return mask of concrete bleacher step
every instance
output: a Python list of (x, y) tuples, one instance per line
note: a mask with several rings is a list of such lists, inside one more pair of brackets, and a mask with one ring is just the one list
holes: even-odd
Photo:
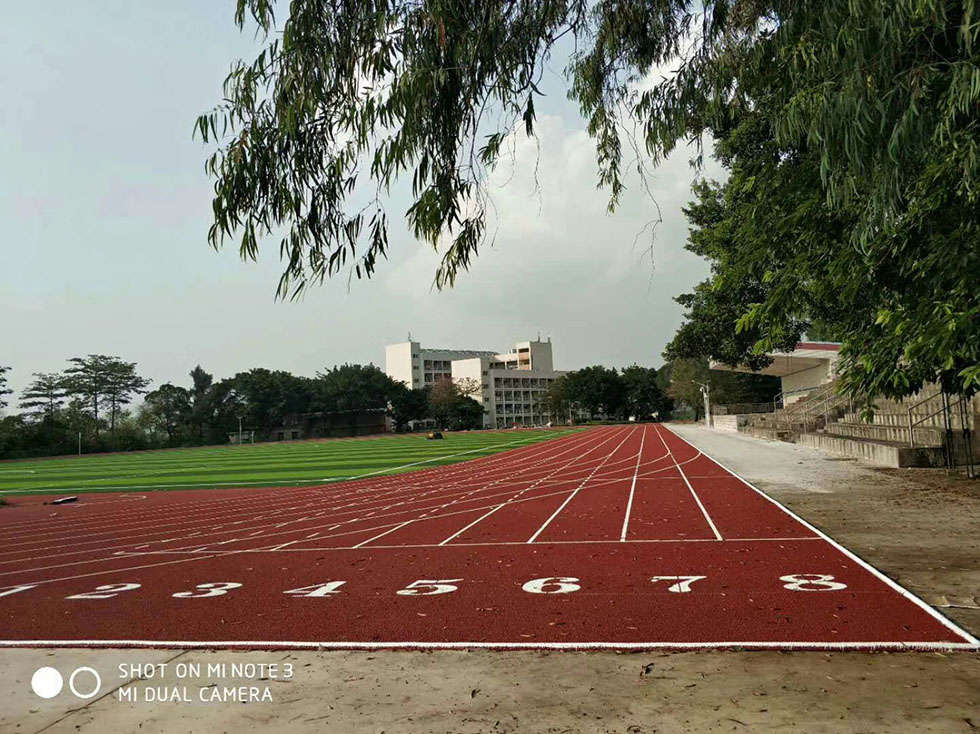
[(800, 435), (797, 441), (802, 445), (843, 456), (857, 458), (879, 466), (896, 468), (907, 467), (939, 467), (944, 465), (943, 449), (937, 446), (912, 448), (906, 443), (892, 442), (841, 436), (824, 433), (808, 433)]
[[(907, 443), (909, 438), (908, 427), (900, 425), (885, 425), (854, 422), (837, 421), (828, 424), (824, 429), (825, 434), (845, 437), (890, 442)], [(944, 431), (937, 427), (920, 425), (913, 429), (916, 442), (928, 446), (938, 446), (943, 443)]]
[(792, 432), (786, 429), (758, 427), (759, 426), (739, 426), (738, 431), (754, 437), (770, 440), (788, 441), (792, 439)]
[[(871, 423), (877, 425), (908, 426), (908, 413), (904, 412), (877, 412), (872, 416)], [(913, 421), (921, 421), (917, 426), (942, 428), (944, 423), (942, 414), (929, 416), (931, 411), (927, 412), (913, 411)], [(861, 413), (845, 413), (841, 420), (848, 423), (864, 423)], [(958, 414), (954, 413), (951, 419), (954, 428), (960, 428)]]

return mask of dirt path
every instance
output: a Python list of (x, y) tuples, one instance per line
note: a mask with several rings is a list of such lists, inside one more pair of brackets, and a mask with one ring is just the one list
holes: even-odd
[[(206, 731), (429, 732), (671, 732), (736, 731), (877, 732), (882, 731), (971, 732), (980, 727), (980, 656), (974, 653), (852, 653), (700, 652), (690, 653), (404, 652), (234, 653), (228, 652), (37, 650), (0, 650), (0, 670), (8, 693), (0, 703), (0, 732)], [(876, 470), (800, 447), (680, 425), (678, 433), (796, 511), (975, 634), (980, 630), (980, 545), (980, 485), (923, 470)], [(29, 680), (36, 669), (47, 664), (67, 674), (82, 665), (97, 669), (103, 678), (100, 693), (84, 702), (66, 691), (47, 701), (32, 694)], [(202, 703), (201, 690), (223, 696), (239, 685), (269, 692), (271, 703)], [(165, 675), (133, 684), (132, 670), (119, 671), (118, 664), (166, 664)], [(247, 662), (278, 665), (276, 675), (231, 675), (228, 665)], [(192, 702), (145, 702), (146, 696), (179, 695), (185, 691)], [(92, 688), (90, 674), (82, 672), (75, 682), (83, 694)], [(179, 666), (192, 672), (197, 664), (202, 674), (178, 677)], [(137, 702), (119, 701), (122, 686)], [(227, 667), (208, 675), (208, 663)], [(281, 677), (285, 665), (293, 666), (291, 678)]]

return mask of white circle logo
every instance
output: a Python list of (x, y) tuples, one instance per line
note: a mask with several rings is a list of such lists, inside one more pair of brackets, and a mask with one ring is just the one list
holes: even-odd
[[(101, 678), (96, 670), (90, 667), (82, 666), (73, 671), (69, 679), (69, 687), (73, 694), (82, 699), (87, 699), (96, 695), (99, 691), (101, 687)], [(91, 674), (95, 680), (94, 686), (90, 692), (84, 693), (78, 691), (75, 685), (76, 676), (83, 672), (87, 672)]]
[(33, 675), (31, 681), (31, 687), (34, 693), (41, 698), (48, 699), (52, 698), (60, 693), (63, 687), (63, 678), (59, 671), (52, 667), (40, 667)]

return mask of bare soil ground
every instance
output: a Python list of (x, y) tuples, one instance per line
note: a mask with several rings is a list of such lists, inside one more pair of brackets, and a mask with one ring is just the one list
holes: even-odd
[[(686, 652), (682, 653), (475, 652), (249, 652), (153, 650), (0, 650), (0, 675), (8, 693), (0, 702), (0, 732), (257, 732), (706, 732), (711, 731), (878, 732), (972, 732), (980, 727), (980, 655), (973, 653)], [(883, 470), (802, 447), (677, 425), (676, 432), (751, 481), (976, 634), (980, 629), (980, 484), (934, 470)], [(236, 686), (242, 681), (218, 676), (183, 681), (174, 674), (178, 663), (244, 662), (293, 664), (295, 673), (290, 680), (252, 680), (246, 684), (270, 688), (272, 703), (203, 703), (196, 699), (199, 685)], [(101, 693), (84, 702), (67, 692), (46, 701), (30, 692), (31, 674), (45, 664), (67, 673), (83, 664), (99, 670), (104, 678)], [(167, 677), (139, 680), (130, 674), (117, 677), (119, 664), (167, 662)], [(148, 688), (164, 692), (187, 685), (194, 701), (145, 703)], [(119, 686), (133, 686), (137, 702), (119, 701)]]

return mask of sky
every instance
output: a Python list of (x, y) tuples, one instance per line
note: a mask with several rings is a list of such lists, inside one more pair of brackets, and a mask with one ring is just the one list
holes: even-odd
[[(648, 183), (663, 220), (652, 243), (644, 227), (658, 215), (651, 199), (634, 180), (615, 215), (606, 214), (606, 193), (597, 191), (594, 146), (575, 107), (565, 99), (560, 59), (552, 63), (537, 107), (537, 140), (516, 134), (513, 160), (504, 162), (488, 182), (496, 211), (494, 240), (450, 291), (431, 287), (440, 254), (414, 240), (401, 223), (407, 198), (389, 210), (391, 253), (370, 281), (331, 279), (295, 303), (275, 300), (280, 269), (277, 240), (266, 242), (258, 262), (241, 262), (234, 244), (216, 252), (207, 245), (212, 185), (202, 169), (207, 151), (192, 135), (193, 119), (219, 101), (221, 83), (234, 58), (251, 58), (260, 46), (251, 31), (241, 32), (233, 25), (233, 0), (171, 0), (165, 3), (95, 2), (18, 4), (6, 9), (0, 32), (0, 222), (0, 364), (13, 367), (7, 378), (17, 397), (35, 372), (62, 371), (68, 358), (93, 353), (114, 354), (134, 363), (154, 383), (189, 384), (188, 372), (199, 364), (220, 379), (257, 366), (307, 375), (343, 362), (384, 365), (384, 345), (412, 337), (424, 346), (507, 350), (515, 341), (551, 336), (557, 369), (575, 369), (592, 364), (660, 366), (662, 350), (682, 321), (682, 309), (672, 299), (708, 276), (707, 263), (682, 249), (688, 231), (681, 209), (691, 198), (691, 151), (682, 150), (652, 172)], [(721, 169), (710, 163), (705, 172), (717, 179)]]

